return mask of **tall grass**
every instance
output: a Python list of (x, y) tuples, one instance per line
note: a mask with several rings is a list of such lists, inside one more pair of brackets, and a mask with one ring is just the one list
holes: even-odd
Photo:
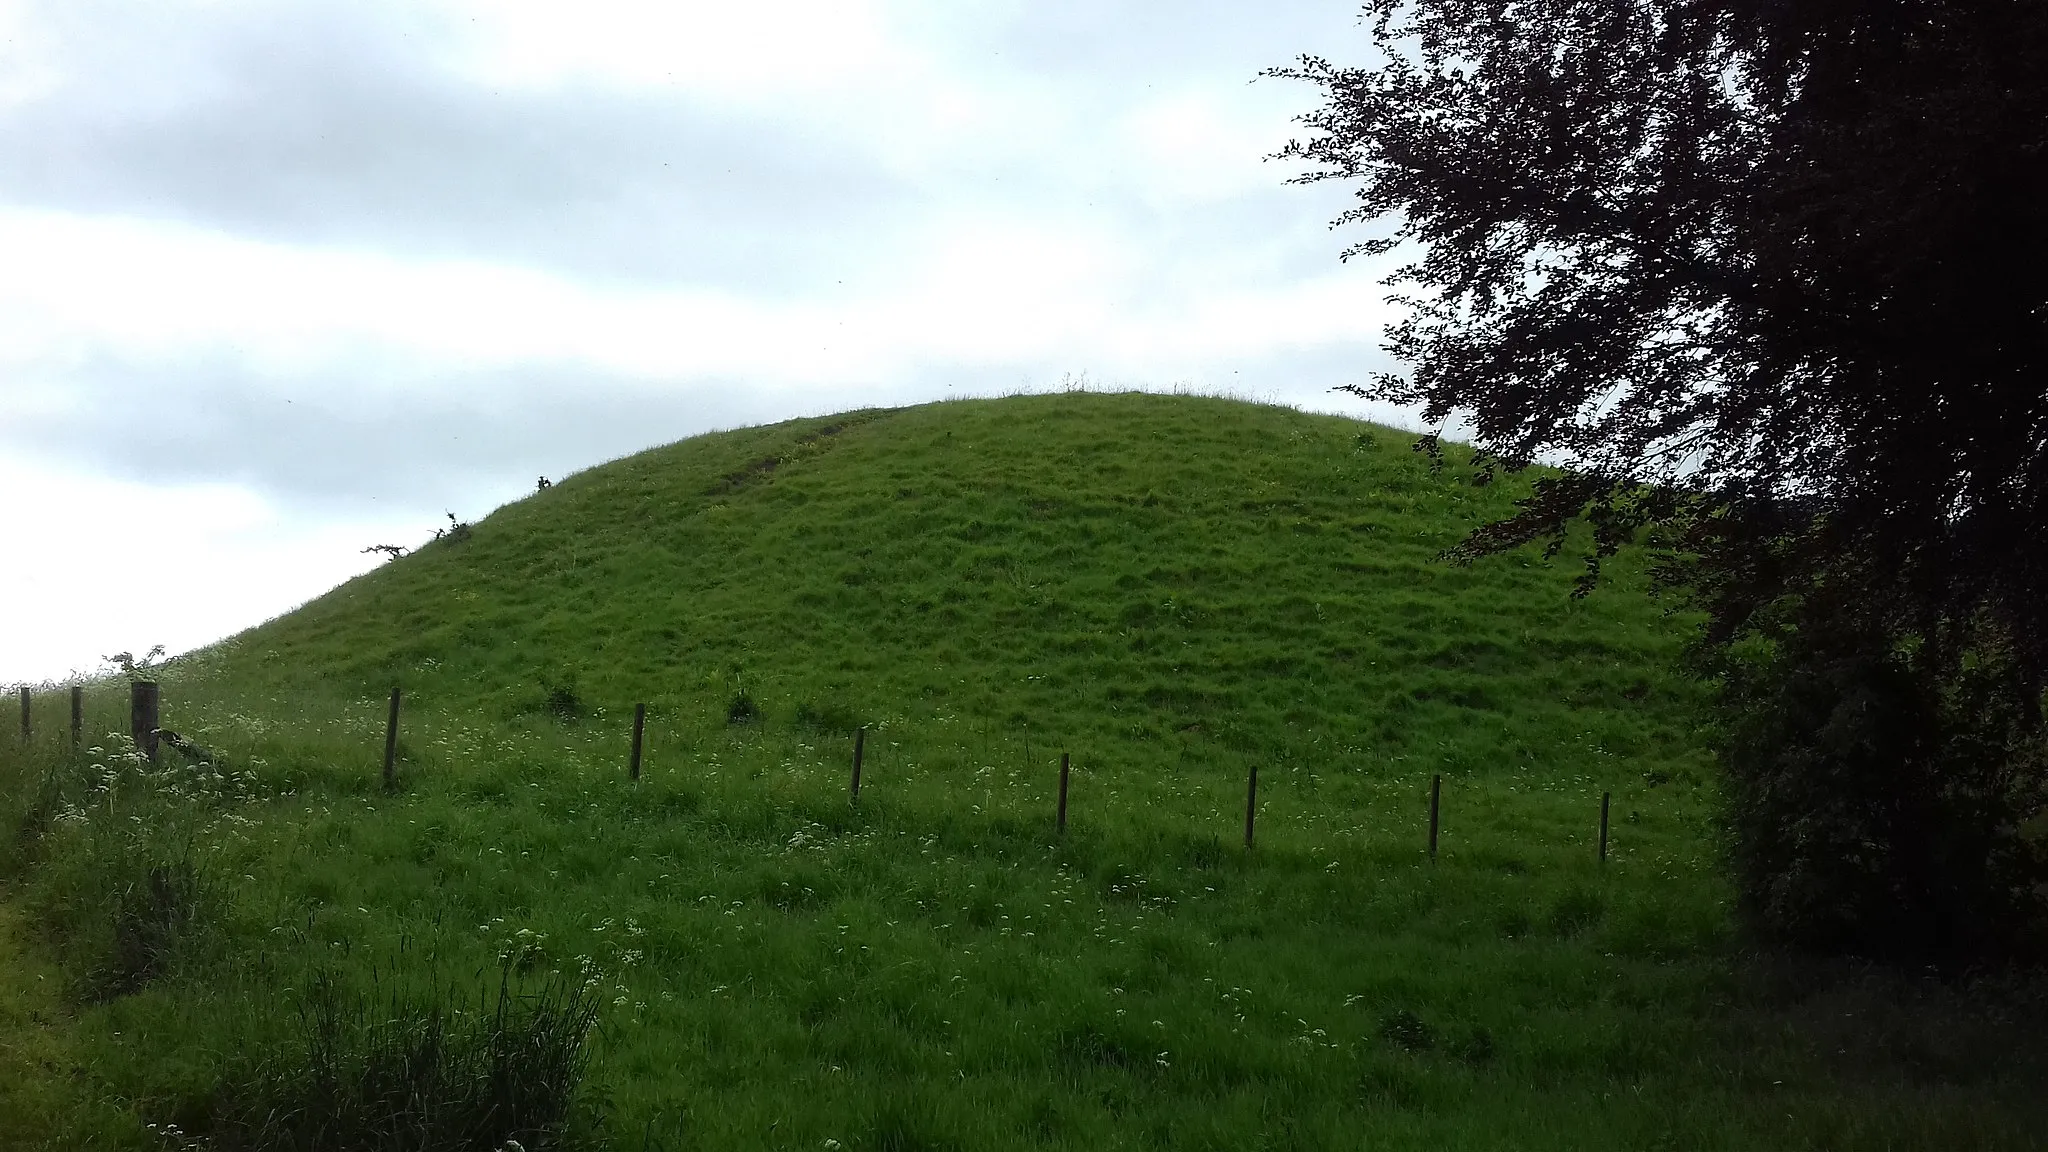
[(299, 1008), (300, 1035), (285, 1049), (229, 1068), (214, 1096), (205, 1132), (209, 1146), (227, 1152), (295, 1149), (316, 1152), (496, 1152), (512, 1144), (530, 1151), (561, 1146), (590, 1055), (588, 1042), (602, 1008), (595, 984), (585, 973), (555, 974), (522, 993), (508, 965), (500, 974), (495, 992), (466, 1005), (453, 990), (350, 990), (330, 972), (317, 976)]

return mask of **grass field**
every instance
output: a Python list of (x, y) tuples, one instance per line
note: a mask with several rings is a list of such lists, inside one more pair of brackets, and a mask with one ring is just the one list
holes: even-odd
[[(334, 1147), (406, 1147), (300, 1074), (341, 1052), (361, 1097), (380, 1066), (431, 1088), (405, 1027), (464, 1052), (541, 1036), (495, 1099), (566, 1100), (569, 1146), (635, 1148), (2034, 1148), (2047, 1116), (2040, 988), (2018, 978), (1959, 986), (1743, 951), (1716, 862), (1714, 778), (1695, 685), (1674, 672), (1689, 622), (1645, 596), (1640, 557), (1622, 556), (1601, 591), (1572, 600), (1573, 564), (1519, 553), (1459, 569), (1435, 556), (1516, 494), (1432, 471), (1397, 432), (1283, 409), (1191, 397), (1067, 394), (864, 412), (696, 438), (575, 475), (263, 626), (161, 669), (165, 724), (211, 752), (203, 764), (168, 751), (154, 769), (122, 754), (126, 683), (89, 685), (87, 748), (69, 749), (60, 692), (39, 695), (32, 742), (0, 742), (7, 885), (0, 907), (0, 1139), (21, 1147), (263, 1147), (255, 1113), (334, 1117)], [(500, 983), (584, 999), (600, 1019), (580, 1082), (531, 1014), (491, 1023)], [(398, 790), (379, 787), (386, 692), (405, 691)], [(650, 705), (644, 778), (625, 778), (631, 713)], [(1068, 832), (1052, 825), (1060, 753), (1075, 763)], [(1440, 854), (1425, 852), (1430, 778), (1444, 777)], [(1242, 845), (1247, 772), (1260, 778), (1257, 845)], [(860, 801), (846, 794), (854, 731), (868, 730)], [(1612, 854), (1596, 860), (1599, 796), (1613, 792)]]

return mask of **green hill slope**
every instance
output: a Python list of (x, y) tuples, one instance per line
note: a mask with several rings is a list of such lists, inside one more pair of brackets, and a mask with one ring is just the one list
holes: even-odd
[[(1980, 1011), (1946, 992), (1743, 962), (1733, 946), (1692, 686), (1670, 671), (1687, 628), (1646, 597), (1637, 556), (1587, 599), (1569, 597), (1575, 567), (1520, 553), (1453, 568), (1437, 555), (1516, 495), (1432, 471), (1401, 434), (1346, 420), (1216, 399), (1071, 393), (866, 412), (703, 436), (572, 476), (259, 628), (161, 669), (165, 721), (209, 758), (146, 764), (111, 738), (72, 749), (46, 695), (35, 739), (1, 746), (0, 955), (0, 1146), (154, 1148), (388, 1148), (1048, 1148), (2026, 1148), (2037, 1143), (2043, 1053), (2025, 1012)], [(566, 978), (604, 1019), (579, 1089), (558, 1027), (488, 999), (501, 973), (515, 991)], [(89, 732), (126, 728), (125, 683), (88, 686)], [(405, 690), (395, 788), (379, 786), (388, 691)], [(421, 1069), (475, 1073), (498, 1051), (522, 1054), (469, 1098)], [(644, 775), (626, 776), (633, 705), (649, 704)], [(1055, 826), (1060, 752), (1073, 753), (1071, 823)], [(1428, 849), (1431, 780), (1443, 780), (1439, 850)], [(848, 759), (863, 728), (866, 780), (851, 801)], [(1602, 794), (1614, 797), (1612, 852), (1597, 854)], [(1256, 845), (1242, 842), (1256, 769)]]
[(868, 412), (695, 438), (589, 470), (491, 515), (466, 540), (425, 547), (239, 639), (229, 672), (259, 679), (287, 671), (373, 693), (399, 683), (422, 698), (513, 715), (565, 687), (587, 704), (714, 714), (737, 681), (778, 715), (911, 725), (937, 715), (1143, 761), (1205, 747), (1331, 761), (1407, 759), (1460, 771), (1516, 764), (1588, 770), (1600, 755), (1684, 759), (1692, 753), (1667, 669), (1681, 636), (1622, 563), (1615, 588), (1576, 602), (1567, 593), (1575, 568), (1520, 554), (1458, 569), (1436, 557), (1473, 525), (1510, 507), (1510, 489), (1475, 489), (1411, 451), (1412, 437), (1342, 419), (1217, 399), (1071, 393)]

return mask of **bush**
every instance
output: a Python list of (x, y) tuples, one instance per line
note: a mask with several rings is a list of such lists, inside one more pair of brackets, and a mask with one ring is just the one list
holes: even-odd
[(733, 693), (729, 700), (726, 712), (727, 723), (731, 725), (749, 724), (760, 718), (760, 709), (756, 702), (744, 688), (737, 688)]
[(543, 708), (557, 720), (566, 723), (580, 720), (584, 712), (584, 705), (571, 683), (546, 684)]
[(472, 524), (461, 521), (451, 512), (445, 513), (450, 525), (444, 529), (436, 529), (433, 540), (451, 545), (458, 544), (468, 540), (472, 534)]
[(1729, 779), (1731, 848), (1742, 910), (1750, 928), (1765, 940), (1886, 960), (1958, 966), (2040, 952), (2044, 939), (2048, 860), (2030, 834), (2048, 798), (2041, 741), (2041, 706), (1989, 645), (1945, 656), (1934, 646), (1807, 622), (1803, 629), (1781, 636), (1771, 651), (1734, 666), (1724, 680), (1722, 702), (1729, 719), (1722, 756)]

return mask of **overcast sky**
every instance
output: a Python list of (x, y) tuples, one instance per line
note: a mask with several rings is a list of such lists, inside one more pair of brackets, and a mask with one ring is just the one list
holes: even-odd
[(1268, 160), (1317, 93), (1255, 74), (1305, 52), (1356, 60), (1365, 48), (1350, 0), (831, 0), (524, 3), (486, 0), (0, 0), (0, 539), (0, 681), (61, 677), (119, 649), (196, 647), (290, 609), (372, 563), (365, 544), (419, 542), (451, 511), (470, 520), (560, 474), (707, 430), (863, 406), (1057, 387), (1068, 376), (1107, 386), (1202, 389), (1386, 418), (1327, 390), (1384, 366), (1376, 347), (1387, 313), (1379, 269), (1336, 259), (1349, 237), (1328, 230), (1346, 190), (1286, 185), (1291, 167)]

